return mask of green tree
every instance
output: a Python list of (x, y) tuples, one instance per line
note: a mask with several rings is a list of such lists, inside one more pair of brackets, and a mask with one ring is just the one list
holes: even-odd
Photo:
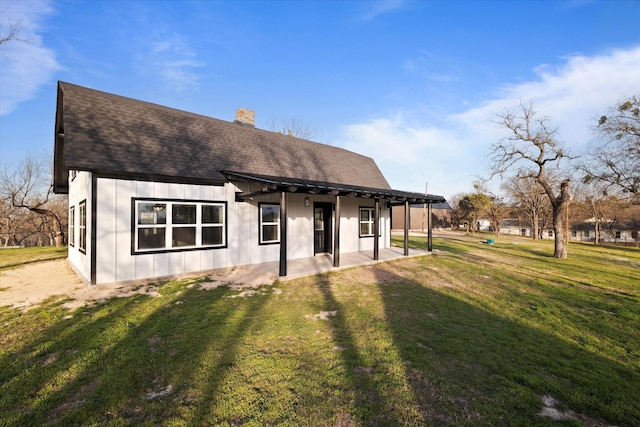
[(467, 231), (473, 234), (477, 229), (478, 219), (487, 211), (491, 204), (491, 199), (488, 195), (481, 193), (473, 193), (462, 196), (459, 202), (459, 208), (463, 219), (467, 226)]

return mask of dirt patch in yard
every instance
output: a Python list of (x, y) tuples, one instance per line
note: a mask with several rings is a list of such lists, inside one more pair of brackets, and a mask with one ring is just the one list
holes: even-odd
[(86, 289), (87, 285), (78, 277), (70, 267), (64, 258), (50, 261), (31, 263), (21, 267), (0, 272), (0, 305), (22, 308), (26, 308), (39, 303), (52, 296), (58, 295), (62, 296), (79, 293)]
[[(137, 294), (143, 294), (155, 297), (160, 296), (157, 283), (150, 280), (90, 286), (76, 275), (69, 265), (66, 259), (31, 263), (15, 269), (0, 271), (0, 306), (9, 306), (26, 310), (51, 297), (57, 296), (61, 298), (70, 299), (63, 305), (70, 309), (79, 307), (96, 302), (101, 302), (114, 297), (126, 297)], [(228, 269), (214, 270), (184, 277), (196, 277), (209, 276), (209, 281), (198, 284), (201, 289), (214, 289), (220, 286), (229, 286), (233, 289), (243, 291), (237, 296), (244, 297), (258, 293), (261, 286), (272, 284), (276, 278), (266, 274), (258, 273), (250, 269), (238, 267)]]

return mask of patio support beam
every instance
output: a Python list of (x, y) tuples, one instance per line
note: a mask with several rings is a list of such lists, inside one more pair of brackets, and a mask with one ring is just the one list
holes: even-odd
[(336, 196), (335, 214), (334, 221), (334, 238), (333, 261), (333, 267), (340, 267), (340, 220), (341, 216), (340, 201), (340, 196)]
[(286, 276), (287, 274), (287, 215), (286, 196), (286, 192), (282, 191), (280, 199), (280, 251), (279, 276)]
[(410, 214), (410, 205), (408, 200), (405, 200), (404, 205), (404, 212), (405, 216), (404, 227), (404, 255), (407, 256), (409, 255), (409, 247), (408, 240), (409, 236)]
[(374, 220), (374, 242), (373, 257), (374, 261), (379, 259), (379, 234), (380, 226), (379, 203), (379, 199), (375, 197)]
[(427, 203), (427, 213), (428, 235), (428, 252), (432, 252), (433, 251), (432, 242), (432, 225), (433, 227), (432, 220), (432, 202)]

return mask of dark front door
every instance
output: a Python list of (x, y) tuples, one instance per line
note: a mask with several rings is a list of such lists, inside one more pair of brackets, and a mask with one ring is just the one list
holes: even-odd
[(331, 221), (332, 205), (329, 203), (314, 203), (314, 254), (321, 253), (331, 253)]

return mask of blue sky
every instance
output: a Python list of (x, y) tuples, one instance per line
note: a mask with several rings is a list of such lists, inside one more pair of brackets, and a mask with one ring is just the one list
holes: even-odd
[(3, 167), (14, 167), (27, 155), (53, 151), (56, 81), (60, 80), (230, 121), (238, 107), (256, 111), (256, 127), (272, 130), (275, 122), (294, 118), (317, 128), (316, 141), (343, 147), (373, 157), (394, 189), (423, 192), (428, 181), (428, 192), (448, 196), (471, 189), (474, 179), (487, 174), (489, 147), (506, 133), (492, 122), (498, 114), (529, 100), (558, 127), (560, 140), (577, 153), (585, 149), (593, 138), (591, 128), (596, 119), (624, 97), (640, 93), (640, 0), (508, 1), (402, 1), (292, 1), (170, 1), (140, 0), (30, 1), (2, 0), (0, 19), (3, 34), (11, 22), (20, 28), (18, 39), (0, 46), (0, 160)]

